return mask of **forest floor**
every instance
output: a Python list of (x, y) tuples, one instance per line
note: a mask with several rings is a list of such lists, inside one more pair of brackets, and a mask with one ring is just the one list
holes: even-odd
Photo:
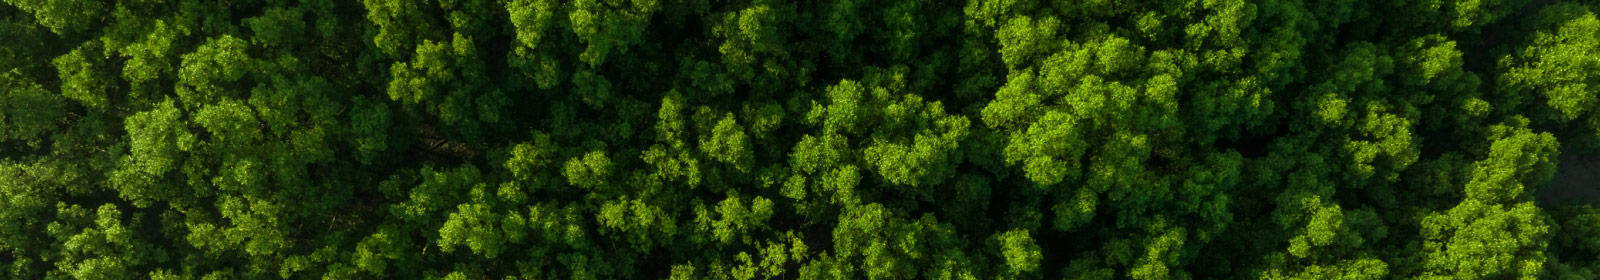
[(1535, 196), (1540, 204), (1562, 203), (1592, 203), (1600, 201), (1600, 154), (1576, 154), (1562, 153), (1558, 169), (1548, 186), (1541, 189)]

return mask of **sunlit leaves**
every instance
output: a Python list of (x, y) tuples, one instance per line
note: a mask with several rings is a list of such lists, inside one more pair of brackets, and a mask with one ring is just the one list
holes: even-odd
[(1077, 118), (1065, 113), (1053, 111), (1046, 114), (1023, 131), (1012, 137), (1005, 150), (1007, 162), (1023, 166), (1024, 173), (1031, 179), (1043, 186), (1053, 185), (1067, 179), (1074, 179), (1081, 175), (1079, 157), (1083, 156), (1089, 146), (1077, 135), (1079, 123)]
[(660, 8), (660, 4), (655, 0), (608, 1), (604, 4), (597, 0), (581, 0), (570, 3), (571, 11), (566, 14), (571, 25), (571, 31), (587, 44), (579, 58), (590, 66), (595, 67), (605, 62), (612, 53), (626, 53), (630, 45), (640, 43), (643, 38), (644, 30), (648, 25), (648, 18)]
[(575, 157), (568, 160), (564, 165), (563, 172), (567, 179), (568, 183), (579, 187), (592, 189), (598, 187), (603, 186), (606, 182), (612, 171), (612, 162), (603, 151), (591, 151), (580, 157)]
[(1061, 22), (1053, 17), (1038, 19), (1037, 20), (1027, 17), (1015, 17), (1004, 24), (996, 33), (1002, 47), (999, 51), (1002, 55), (1002, 59), (1009, 65), (1015, 68), (1029, 61), (1033, 56), (1051, 51), (1060, 43), (1056, 37)]
[(65, 55), (56, 58), (52, 61), (60, 73), (61, 85), (61, 95), (79, 102), (89, 107), (100, 107), (109, 106), (111, 86), (104, 82), (110, 77), (102, 68), (105, 62), (98, 43), (92, 42), (75, 48)]
[[(960, 143), (966, 139), (969, 122), (965, 117), (946, 115), (940, 102), (923, 102), (919, 97), (908, 95), (898, 102), (892, 103), (882, 111), (885, 123), (874, 136), (875, 143), (865, 148), (863, 159), (878, 172), (892, 183), (915, 186), (938, 184), (955, 175), (954, 166), (964, 159), (958, 150)], [(887, 137), (885, 131), (914, 131), (912, 136)]]
[[(122, 51), (129, 59), (122, 68), (122, 76), (136, 87), (132, 95), (149, 95), (150, 93), (138, 91), (140, 86), (149, 86), (163, 76), (171, 78), (174, 71), (174, 59), (178, 54), (175, 49), (180, 30), (163, 20), (155, 20), (154, 29), (142, 41), (128, 45)], [(154, 89), (141, 89), (152, 91)]]
[(1466, 197), (1470, 200), (1477, 200), (1487, 203), (1503, 203), (1520, 200), (1531, 193), (1535, 186), (1540, 186), (1549, 180), (1555, 171), (1555, 158), (1559, 153), (1559, 145), (1551, 135), (1544, 133), (1534, 133), (1526, 129), (1506, 126), (1495, 126), (1496, 130), (1504, 131), (1500, 138), (1493, 141), (1488, 152), (1488, 158), (1477, 162), (1472, 167), (1470, 180), (1466, 185)]
[(553, 18), (557, 2), (550, 0), (517, 0), (507, 3), (506, 9), (511, 15), (510, 21), (516, 28), (516, 39), (526, 47), (533, 48), (539, 46), (548, 29), (554, 25)]
[(1510, 67), (1501, 79), (1512, 95), (1528, 91), (1544, 96), (1545, 104), (1559, 113), (1554, 118), (1561, 122), (1568, 122), (1590, 114), (1589, 110), (1598, 104), (1595, 87), (1600, 84), (1595, 75), (1590, 74), (1600, 69), (1600, 54), (1595, 51), (1600, 45), (1600, 19), (1586, 9), (1573, 5), (1562, 4), (1545, 8), (1539, 15), (1541, 24), (1532, 36), (1530, 45), (1509, 57)]
[(1594, 75), (1599, 21), (1583, 4), (1516, 0), (1370, 1), (965, 1), (831, 0), (819, 1), (603, 0), (125, 1), (116, 3), (12, 0), (0, 17), (0, 85), (0, 274), (17, 279), (91, 278), (214, 279), (303, 278), (560, 279), (662, 278), (685, 279), (1181, 279), (1594, 278), (1592, 211), (1532, 201), (1557, 172), (1557, 159), (1583, 157), (1600, 138)]
[(764, 227), (764, 223), (773, 216), (774, 206), (771, 200), (757, 196), (746, 202), (735, 193), (715, 205), (714, 211), (716, 218), (711, 221), (710, 231), (714, 240), (724, 243), (734, 242), (745, 243), (753, 242), (747, 232)]
[(95, 211), (91, 212), (76, 205), (57, 204), (58, 218), (66, 223), (51, 223), (48, 230), (62, 246), (57, 254), (60, 259), (56, 264), (59, 269), (74, 278), (131, 278), (138, 273), (139, 266), (153, 259), (140, 255), (151, 253), (152, 247), (133, 237), (135, 232), (129, 229), (123, 221), (123, 212), (111, 204), (102, 205)]
[(481, 204), (461, 204), (455, 213), (451, 213), (448, 219), (439, 230), (439, 244), (445, 252), (449, 252), (458, 247), (468, 247), (474, 252), (490, 258), (498, 256), (505, 242), (505, 238), (498, 226), (501, 220), (498, 215), (489, 212), (488, 206)]
[(161, 103), (155, 108), (149, 111), (137, 113), (129, 117), (126, 122), (126, 127), (129, 137), (129, 155), (122, 158), (118, 169), (113, 175), (113, 184), (124, 198), (133, 201), (137, 205), (142, 205), (173, 194), (170, 187), (157, 184), (156, 181), (178, 167), (183, 161), (179, 153), (196, 149), (197, 139), (179, 119), (180, 112), (170, 100)]
[(1005, 259), (1006, 266), (1009, 273), (1014, 273), (1018, 274), (1030, 272), (1039, 269), (1039, 264), (1042, 259), (1042, 253), (1027, 230), (1013, 230), (995, 236), (998, 242), (1001, 254)]
[(1530, 279), (1538, 275), (1547, 258), (1543, 253), (1550, 230), (1548, 219), (1528, 198), (1524, 186), (1541, 184), (1550, 177), (1556, 144), (1548, 134), (1536, 134), (1522, 128), (1507, 126), (1497, 126), (1489, 157), (1474, 164), (1471, 180), (1465, 185), (1466, 199), (1447, 211), (1431, 213), (1421, 219), (1423, 244), (1426, 255), (1424, 259), (1425, 277), (1443, 278), (1514, 277)]
[(186, 108), (194, 108), (198, 105), (214, 102), (224, 96), (239, 96), (235, 89), (229, 88), (230, 84), (239, 80), (252, 68), (251, 58), (245, 52), (248, 44), (243, 40), (227, 35), (209, 39), (196, 50), (182, 56), (182, 64), (178, 71), (178, 79), (177, 96)]
[(47, 27), (52, 31), (58, 34), (67, 35), (90, 30), (100, 22), (100, 17), (110, 8), (106, 3), (87, 0), (51, 1), (41, 0), (7, 0), (7, 4), (32, 14), (39, 24)]
[(1421, 222), (1424, 249), (1427, 254), (1424, 258), (1425, 277), (1442, 279), (1449, 278), (1514, 277), (1526, 279), (1535, 279), (1545, 260), (1543, 252), (1549, 228), (1539, 210), (1530, 201), (1509, 205), (1485, 204), (1476, 200), (1469, 199), (1446, 212), (1427, 215)]
[(740, 171), (749, 172), (753, 163), (753, 151), (747, 136), (744, 132), (744, 128), (738, 124), (730, 113), (716, 123), (710, 138), (702, 139), (700, 145), (712, 159), (735, 166)]
[(378, 33), (371, 39), (378, 49), (389, 55), (397, 55), (410, 50), (420, 37), (418, 33), (427, 34), (428, 29), (419, 26), (427, 23), (422, 5), (430, 4), (419, 0), (365, 0), (361, 2), (367, 9), (366, 19), (378, 28)]

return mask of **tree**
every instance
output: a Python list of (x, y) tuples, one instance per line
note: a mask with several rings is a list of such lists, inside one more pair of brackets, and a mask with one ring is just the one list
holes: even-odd
[(111, 97), (106, 95), (112, 89), (110, 85), (99, 82), (111, 78), (97, 64), (104, 64), (104, 57), (96, 53), (101, 52), (99, 44), (95, 42), (88, 42), (76, 48), (71, 52), (56, 58), (53, 62), (60, 74), (61, 86), (61, 94), (66, 97), (75, 100), (89, 107), (107, 107)]
[(74, 34), (86, 31), (99, 23), (97, 18), (109, 8), (101, 3), (90, 1), (40, 1), (16, 0), (14, 1), (6, 1), (7, 4), (33, 14), (35, 20), (38, 24), (49, 28), (53, 32), (63, 35)]
[(1493, 126), (1494, 136), (1489, 157), (1474, 164), (1472, 178), (1465, 186), (1466, 199), (1456, 206), (1444, 212), (1431, 213), (1421, 219), (1423, 246), (1428, 254), (1423, 257), (1424, 277), (1440, 278), (1461, 277), (1516, 277), (1530, 279), (1537, 277), (1543, 269), (1547, 258), (1543, 252), (1548, 241), (1550, 228), (1548, 219), (1529, 199), (1525, 186), (1543, 184), (1553, 172), (1553, 160), (1558, 145), (1553, 137), (1546, 133), (1535, 133), (1516, 124)]
[(1582, 165), (1600, 146), (1600, 113), (1594, 110), (1600, 23), (1591, 2), (1509, 0), (1387, 1), (1243, 1), (827, 0), (823, 1), (597, 0), (130, 1), (6, 0), (0, 7), (0, 133), (0, 278), (298, 279), (302, 278), (497, 279), (1181, 279), (1596, 278), (1596, 211), (1565, 182), (1586, 181)]
[[(1586, 126), (1585, 131), (1592, 130), (1596, 117), (1589, 109), (1597, 106), (1596, 91), (1591, 89), (1600, 83), (1593, 75), (1585, 74), (1600, 66), (1600, 56), (1593, 51), (1600, 43), (1595, 34), (1600, 34), (1600, 22), (1588, 8), (1574, 4), (1560, 4), (1542, 9), (1532, 24), (1536, 30), (1530, 37), (1528, 46), (1501, 61), (1502, 66), (1507, 68), (1499, 82), (1503, 97), (1508, 108), (1518, 108), (1519, 103), (1543, 103), (1545, 109), (1532, 111), (1535, 120), (1565, 125)], [(1595, 135), (1583, 134), (1575, 136), (1583, 141), (1574, 144), (1593, 146)], [(1523, 101), (1525, 95), (1543, 97), (1543, 102), (1532, 100)]]
[(185, 191), (178, 186), (169, 181), (168, 176), (186, 162), (181, 154), (197, 149), (198, 140), (179, 118), (181, 113), (173, 104), (171, 100), (159, 103), (155, 109), (130, 115), (125, 122), (129, 140), (129, 153), (119, 161), (119, 168), (111, 174), (111, 184), (118, 192), (120, 196), (137, 206), (145, 206), (160, 200), (170, 199)]
[(12, 71), (0, 75), (0, 88), (5, 88), (6, 92), (0, 98), (0, 125), (0, 141), (25, 141), (32, 145), (38, 145), (44, 134), (54, 131), (62, 122), (66, 114), (66, 102), (58, 95), (48, 91), (32, 81), (27, 80), (18, 71)]

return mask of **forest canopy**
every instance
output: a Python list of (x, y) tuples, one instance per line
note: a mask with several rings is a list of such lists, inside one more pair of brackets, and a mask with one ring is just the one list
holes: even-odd
[(1557, 0), (1179, 0), (1171, 1), (911, 0), (260, 0), (198, 1), (3, 0), (0, 13), (0, 279), (1499, 279), (1600, 279), (1600, 205), (1567, 189), (1600, 188), (1594, 181), (1554, 185), (1558, 178), (1600, 171), (1565, 167), (1600, 159), (1600, 2)]

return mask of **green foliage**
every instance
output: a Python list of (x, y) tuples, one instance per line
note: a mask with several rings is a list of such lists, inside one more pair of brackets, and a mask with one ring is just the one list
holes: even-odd
[(60, 125), (67, 112), (65, 100), (59, 95), (47, 91), (32, 81), (28, 80), (16, 71), (0, 74), (0, 87), (6, 90), (0, 97), (0, 124), (0, 141), (18, 141), (37, 142)]
[(250, 58), (246, 53), (247, 43), (243, 40), (227, 35), (209, 39), (195, 51), (182, 56), (182, 63), (178, 71), (178, 86), (175, 93), (184, 108), (193, 109), (202, 104), (212, 103), (223, 97), (235, 97), (240, 95), (230, 88), (230, 84), (243, 78), (252, 65)]
[(603, 151), (593, 151), (583, 155), (582, 157), (574, 157), (567, 161), (563, 170), (569, 184), (580, 187), (590, 189), (602, 186), (606, 184), (607, 178), (611, 174), (612, 162)]
[(102, 16), (104, 12), (110, 8), (106, 3), (91, 1), (80, 1), (76, 0), (62, 1), (27, 0), (9, 0), (6, 4), (26, 12), (31, 13), (37, 24), (48, 28), (55, 33), (64, 35), (87, 31), (99, 24), (98, 16)]
[(1374, 1), (986, 1), (828, 0), (824, 1), (592, 0), (134, 1), (6, 0), (0, 11), (0, 134), (0, 278), (11, 279), (1215, 279), (1593, 279), (1600, 275), (1600, 215), (1590, 201), (1558, 202), (1587, 171), (1575, 171), (1600, 148), (1600, 21), (1593, 2), (1510, 0)]
[(710, 138), (702, 139), (700, 146), (714, 160), (736, 166), (740, 171), (748, 172), (753, 164), (753, 151), (742, 126), (738, 124), (730, 113), (716, 123)]
[[(1528, 38), (1527, 46), (1507, 56), (1500, 61), (1506, 72), (1500, 76), (1499, 89), (1513, 108), (1524, 103), (1533, 106), (1543, 105), (1540, 109), (1529, 111), (1548, 114), (1528, 114), (1539, 121), (1581, 127), (1578, 131), (1592, 131), (1600, 118), (1590, 110), (1600, 105), (1595, 87), (1600, 86), (1600, 81), (1585, 73), (1593, 72), (1600, 64), (1600, 54), (1595, 51), (1600, 45), (1600, 21), (1588, 8), (1574, 4), (1557, 4), (1545, 8), (1537, 14), (1530, 25), (1534, 31)], [(1585, 133), (1575, 136), (1575, 144), (1586, 146), (1595, 146), (1596, 135)]]
[(1011, 273), (1021, 274), (1038, 270), (1042, 255), (1038, 246), (1037, 246), (1027, 230), (1014, 230), (996, 236), (1006, 263), (1007, 270)]
[(185, 162), (181, 154), (195, 149), (198, 141), (179, 119), (181, 113), (170, 100), (157, 104), (155, 109), (130, 115), (125, 121), (129, 147), (128, 154), (120, 159), (117, 170), (110, 174), (112, 179), (109, 183), (124, 198), (137, 205), (143, 206), (158, 200), (172, 196), (180, 191), (177, 186), (168, 185), (163, 179)]

